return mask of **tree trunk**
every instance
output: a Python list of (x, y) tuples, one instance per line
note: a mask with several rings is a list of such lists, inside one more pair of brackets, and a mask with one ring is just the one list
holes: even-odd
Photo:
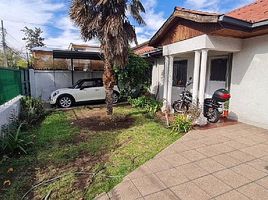
[(113, 90), (115, 83), (115, 79), (112, 65), (111, 64), (107, 59), (105, 59), (104, 72), (103, 77), (103, 81), (105, 89), (106, 97), (106, 101), (107, 115), (112, 115), (113, 113)]

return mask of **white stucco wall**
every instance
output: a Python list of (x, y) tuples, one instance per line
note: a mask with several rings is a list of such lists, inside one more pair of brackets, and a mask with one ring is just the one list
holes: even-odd
[(268, 128), (268, 106), (267, 102), (268, 98), (268, 35), (264, 36), (248, 39), (244, 39), (242, 49), (239, 53), (234, 53), (233, 60), (233, 65), (231, 81), (231, 95), (232, 95), (230, 103), (230, 117), (234, 119), (238, 119), (239, 121), (262, 127)]
[(1, 129), (3, 125), (6, 125), (12, 122), (12, 118), (17, 117), (18, 117), (20, 109), (20, 100), (22, 96), (18, 96), (0, 106), (0, 137), (1, 135)]
[(154, 64), (152, 70), (152, 81), (151, 90), (152, 94), (155, 94), (159, 100), (162, 100), (163, 98), (164, 80), (164, 57), (160, 57), (162, 58), (155, 59)]
[[(39, 98), (47, 102), (52, 92), (58, 89), (62, 88), (71, 87), (72, 85), (72, 80), (71, 71), (63, 71), (59, 70), (55, 71), (37, 70), (30, 70), (31, 95), (34, 97)], [(74, 83), (81, 79), (92, 78), (102, 78), (102, 76), (103, 72), (91, 72), (75, 71), (74, 74)]]

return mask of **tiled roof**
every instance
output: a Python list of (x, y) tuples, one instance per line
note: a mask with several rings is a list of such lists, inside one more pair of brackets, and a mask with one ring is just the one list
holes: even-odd
[(228, 16), (235, 18), (253, 23), (259, 22), (261, 21), (268, 20), (268, 0), (257, 0), (257, 1), (245, 6), (232, 11), (226, 14)]
[(154, 50), (155, 50), (155, 48), (151, 46), (148, 45), (148, 42), (144, 42), (146, 43), (143, 43), (133, 48), (132, 48), (135, 54), (140, 55), (150, 52)]

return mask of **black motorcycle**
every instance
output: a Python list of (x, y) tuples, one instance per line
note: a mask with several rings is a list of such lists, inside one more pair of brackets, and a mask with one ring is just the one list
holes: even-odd
[[(204, 115), (208, 120), (209, 122), (214, 123), (218, 122), (222, 113), (223, 113), (222, 104), (223, 103), (229, 100), (231, 96), (230, 95), (228, 91), (224, 89), (220, 89), (215, 91), (212, 97), (213, 98), (206, 98), (204, 101)], [(173, 108), (175, 112), (180, 113), (186, 113), (189, 109), (192, 103), (192, 94), (189, 90), (185, 89), (190, 85), (192, 84), (192, 78), (190, 78), (188, 82), (186, 84), (181, 94), (180, 95), (181, 98), (173, 103)]]

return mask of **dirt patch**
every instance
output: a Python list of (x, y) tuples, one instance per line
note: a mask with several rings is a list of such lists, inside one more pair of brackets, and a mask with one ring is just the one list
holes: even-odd
[[(76, 112), (75, 115), (76, 117), (72, 121), (73, 124), (83, 129), (84, 128), (88, 130), (95, 131), (111, 131), (115, 130), (126, 129), (130, 127), (134, 124), (135, 120), (131, 116), (125, 115), (116, 115), (116, 114), (111, 117), (106, 115), (106, 113), (105, 109), (94, 109), (89, 112), (82, 111), (84, 112)], [(78, 140), (85, 139), (83, 135), (80, 134)]]

